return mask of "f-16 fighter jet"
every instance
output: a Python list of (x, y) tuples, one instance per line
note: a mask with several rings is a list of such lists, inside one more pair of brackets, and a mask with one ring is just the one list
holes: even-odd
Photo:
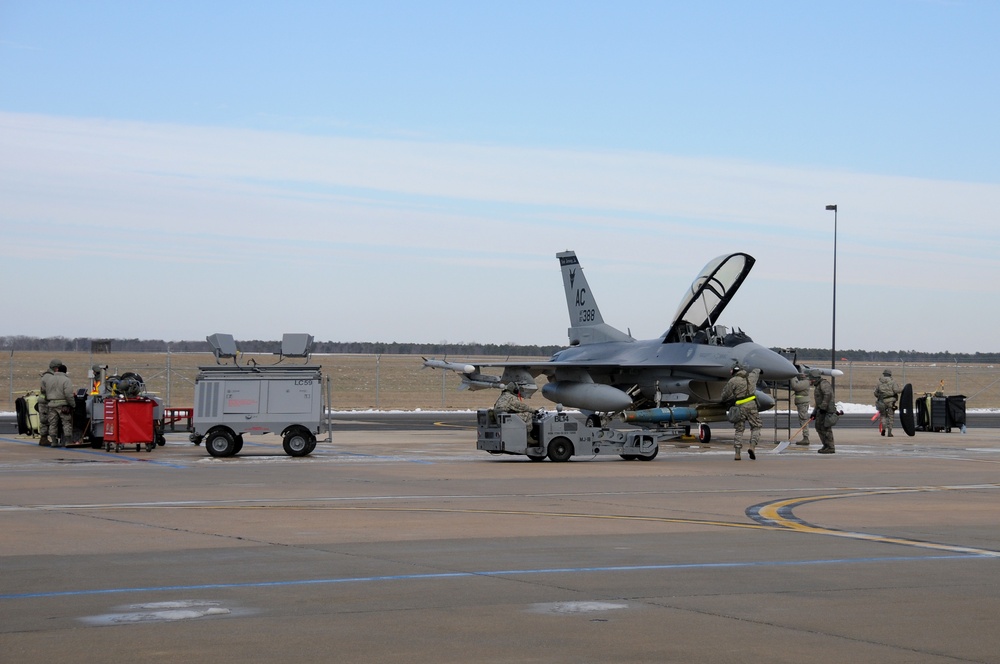
[[(548, 380), (541, 388), (542, 396), (556, 403), (593, 414), (599, 424), (601, 415), (621, 414), (626, 421), (652, 424), (664, 422), (707, 422), (725, 420), (727, 405), (721, 402), (722, 389), (738, 367), (761, 370), (761, 381), (786, 381), (799, 373), (794, 364), (780, 354), (754, 342), (747, 334), (717, 324), (717, 320), (756, 262), (748, 253), (726, 254), (709, 261), (684, 294), (669, 329), (657, 339), (637, 340), (605, 322), (574, 251), (556, 254), (561, 267), (570, 319), (569, 346), (555, 353), (548, 361), (535, 363), (505, 362), (475, 364), (425, 358), (424, 365), (462, 373), (462, 389), (500, 388), (513, 380), (520, 386), (520, 393), (529, 395), (538, 390), (536, 378), (543, 374)], [(765, 410), (774, 406), (774, 399), (762, 390), (757, 390), (758, 410)], [(503, 369), (501, 376), (483, 374), (483, 369)], [(703, 424), (701, 438), (711, 436)]]

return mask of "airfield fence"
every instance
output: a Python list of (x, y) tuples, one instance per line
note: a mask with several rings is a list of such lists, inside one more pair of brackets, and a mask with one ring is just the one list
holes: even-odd
[[(492, 406), (497, 396), (495, 390), (459, 391), (460, 378), (454, 373), (423, 368), (421, 357), (412, 355), (324, 354), (311, 356), (308, 363), (321, 365), (325, 376), (330, 378), (332, 408), (339, 411), (366, 410), (471, 410)], [(148, 391), (162, 398), (167, 407), (193, 407), (194, 382), (200, 366), (216, 364), (214, 357), (204, 353), (124, 353), (94, 354), (83, 352), (16, 351), (9, 354), (4, 395), (6, 403), (0, 410), (14, 412), (14, 399), (39, 388), (39, 377), (54, 356), (66, 365), (75, 389), (90, 387), (88, 372), (94, 364), (108, 365), (110, 375), (132, 372), (142, 376)], [(940, 390), (949, 395), (966, 395), (968, 409), (1000, 408), (1000, 367), (982, 364), (856, 363), (838, 364), (844, 375), (836, 380), (837, 399), (846, 403), (874, 404), (873, 389), (883, 370), (889, 368), (899, 384), (912, 383), (915, 396)], [(240, 357), (239, 364), (245, 365), (255, 362), (262, 365), (278, 363), (277, 355), (247, 354)], [(460, 359), (473, 362), (532, 360), (538, 362), (549, 358), (469, 356)], [(539, 396), (531, 400), (541, 406), (551, 405)], [(302, 360), (285, 360), (283, 364), (302, 364)], [(822, 368), (822, 363), (808, 363)]]

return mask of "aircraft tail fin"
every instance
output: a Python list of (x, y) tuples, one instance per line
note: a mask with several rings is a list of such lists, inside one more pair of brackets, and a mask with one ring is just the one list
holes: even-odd
[(569, 337), (569, 344), (573, 346), (591, 343), (614, 341), (633, 341), (631, 336), (605, 323), (574, 251), (557, 253), (561, 268), (570, 320)]

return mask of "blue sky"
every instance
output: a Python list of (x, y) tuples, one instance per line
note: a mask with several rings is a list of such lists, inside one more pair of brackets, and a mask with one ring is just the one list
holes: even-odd
[[(786, 347), (830, 346), (834, 218), (824, 205), (837, 203), (837, 346), (875, 350), (996, 351), (1000, 316), (1000, 132), (997, 127), (1000, 3), (970, 0), (691, 2), (31, 2), (0, 0), (0, 273), (5, 289), (2, 335), (199, 339), (216, 331), (244, 338), (279, 339), (283, 332), (309, 332), (321, 340), (564, 344), (567, 317), (555, 253), (575, 248), (608, 322), (645, 339), (663, 333), (687, 284), (711, 257), (744, 250), (759, 261), (720, 323), (741, 327), (762, 344)], [(65, 304), (53, 306), (50, 293), (65, 293)]]

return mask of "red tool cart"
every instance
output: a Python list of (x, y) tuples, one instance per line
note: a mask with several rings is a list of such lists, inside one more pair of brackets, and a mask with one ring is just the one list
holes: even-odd
[(145, 397), (128, 398), (121, 397), (104, 399), (104, 436), (105, 450), (109, 452), (113, 449), (118, 452), (133, 444), (138, 452), (144, 444), (147, 452), (151, 452), (156, 446), (154, 423), (154, 413), (155, 401)]

